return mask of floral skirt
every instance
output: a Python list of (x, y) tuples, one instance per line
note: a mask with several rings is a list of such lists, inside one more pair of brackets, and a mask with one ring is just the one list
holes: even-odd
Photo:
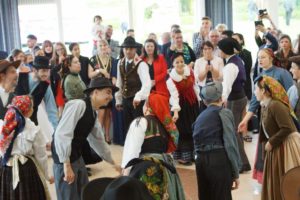
[(283, 177), (287, 171), (295, 167), (300, 166), (300, 134), (296, 132), (289, 135), (285, 140), (283, 144), (269, 152), (266, 152), (263, 180), (262, 196), (261, 200), (282, 200), (281, 193), (281, 182)]

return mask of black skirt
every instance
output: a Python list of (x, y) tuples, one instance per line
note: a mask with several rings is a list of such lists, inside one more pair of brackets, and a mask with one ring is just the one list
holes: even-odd
[[(4, 166), (0, 165), (0, 199), (3, 200), (45, 200), (46, 196), (45, 189), (39, 175), (35, 165), (32, 160), (28, 158), (27, 162), (23, 166), (19, 161), (19, 176), (20, 180), (15, 190), (13, 188), (12, 177), (12, 167)], [(1, 164), (1, 158), (0, 161)]]
[(192, 105), (191, 105), (187, 102), (180, 102), (180, 105), (181, 109), (179, 112), (179, 118), (176, 123), (179, 133), (179, 147), (182, 144), (188, 148), (186, 149), (190, 149), (193, 150), (193, 148), (191, 148), (190, 143), (193, 147), (193, 134), (192, 125), (195, 121), (197, 118), (199, 114), (199, 107), (198, 102)]

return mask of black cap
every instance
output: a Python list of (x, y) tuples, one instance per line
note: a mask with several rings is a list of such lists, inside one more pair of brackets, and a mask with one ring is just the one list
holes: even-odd
[(50, 69), (49, 60), (46, 56), (36, 56), (34, 59), (33, 63), (33, 67), (37, 69)]
[(225, 54), (229, 55), (233, 55), (234, 53), (234, 49), (238, 50), (239, 51), (241, 50), (241, 46), (240, 45), (235, 39), (231, 38), (225, 38), (218, 42), (218, 46), (220, 50), (222, 50)]
[(136, 42), (134, 38), (130, 36), (126, 37), (122, 45), (118, 47), (127, 48), (138, 48), (139, 46)]
[[(109, 183), (106, 188), (100, 199), (101, 200), (149, 200), (153, 200), (155, 199), (151, 196), (149, 191), (144, 183), (137, 179), (129, 176), (122, 176), (118, 178), (117, 178)], [(103, 184), (107, 184), (107, 181), (106, 183)]]
[(83, 93), (87, 93), (87, 94), (91, 92), (95, 89), (107, 88), (111, 88), (113, 91), (114, 92), (118, 91), (119, 89), (112, 84), (111, 80), (108, 79), (103, 77), (98, 77), (96, 78), (91, 80), (91, 81), (87, 89), (83, 91), (85, 92)]

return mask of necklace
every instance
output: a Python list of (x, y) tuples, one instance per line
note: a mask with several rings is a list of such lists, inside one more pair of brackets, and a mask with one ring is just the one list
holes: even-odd
[(101, 67), (107, 71), (108, 72), (109, 72), (109, 68), (108, 70), (110, 62), (110, 57), (101, 57), (98, 55), (95, 57), (97, 58), (97, 62), (99, 65)]

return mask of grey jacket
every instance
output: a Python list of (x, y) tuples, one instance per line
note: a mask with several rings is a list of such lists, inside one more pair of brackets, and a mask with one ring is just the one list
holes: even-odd
[(111, 56), (116, 59), (118, 59), (120, 51), (119, 42), (115, 40), (111, 39), (110, 42), (110, 46), (109, 44), (111, 51)]
[(230, 161), (232, 168), (233, 172), (232, 170), (233, 178), (235, 179), (239, 177), (239, 169), (240, 169), (242, 165), (240, 156), (238, 146), (237, 140), (235, 132), (235, 126), (234, 119), (233, 115), (231, 111), (227, 109), (221, 109), (219, 113), (220, 118), (221, 118), (223, 129), (223, 138), (225, 150)]

